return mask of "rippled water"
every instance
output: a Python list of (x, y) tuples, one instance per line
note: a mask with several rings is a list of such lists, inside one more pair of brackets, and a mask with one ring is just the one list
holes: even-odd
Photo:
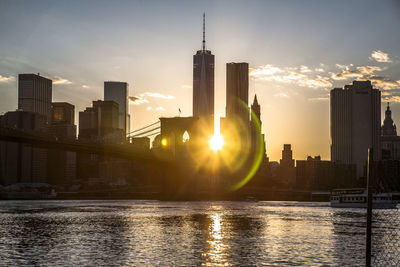
[(3, 201), (0, 204), (0, 264), (10, 266), (23, 265), (64, 266), (154, 266), (222, 265), (315, 266), (364, 265), (365, 223), (365, 211), (360, 209), (331, 209), (328, 203), (270, 202), (173, 202), (139, 201)]

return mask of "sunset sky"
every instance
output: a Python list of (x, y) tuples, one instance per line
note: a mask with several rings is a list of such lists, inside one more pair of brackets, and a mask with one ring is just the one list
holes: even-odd
[(103, 99), (103, 81), (127, 81), (130, 85), (130, 96), (136, 97), (130, 106), (132, 128), (136, 129), (156, 121), (161, 116), (177, 116), (179, 107), (183, 116), (192, 116), (192, 66), (193, 54), (201, 48), (202, 28), (202, 12), (206, 13), (206, 44), (215, 56), (216, 116), (225, 116), (225, 79), (227, 62), (248, 62), (251, 68), (250, 97), (252, 103), (255, 92), (261, 105), (263, 131), (266, 135), (267, 153), (271, 160), (280, 160), (283, 143), (291, 143), (295, 159), (305, 159), (307, 155), (321, 155), (323, 159), (330, 159), (329, 108), (329, 90), (335, 87), (341, 87), (356, 79), (370, 79), (376, 87), (382, 90), (382, 111), (389, 100), (392, 104), (394, 121), (400, 125), (400, 77), (400, 1), (394, 1), (154, 1), (11, 1), (1, 0), (0, 5), (0, 113), (17, 108), (17, 78), (19, 73), (38, 73), (53, 80), (53, 101), (65, 101), (74, 104), (76, 113), (91, 105), (91, 100)]

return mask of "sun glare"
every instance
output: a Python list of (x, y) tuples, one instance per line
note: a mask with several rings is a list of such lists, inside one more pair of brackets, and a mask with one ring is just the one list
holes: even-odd
[(223, 147), (224, 143), (223, 139), (221, 135), (215, 135), (211, 137), (210, 141), (209, 145), (210, 144), (211, 149), (215, 151), (215, 152), (219, 150)]

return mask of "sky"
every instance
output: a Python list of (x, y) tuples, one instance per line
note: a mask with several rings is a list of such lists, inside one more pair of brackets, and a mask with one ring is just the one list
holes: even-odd
[(38, 73), (53, 80), (53, 101), (64, 101), (75, 105), (76, 115), (90, 105), (93, 100), (103, 99), (103, 81), (123, 81), (129, 83), (132, 100), (130, 106), (132, 130), (155, 122), (160, 117), (178, 116), (180, 108), (182, 116), (192, 116), (192, 98), (193, 54), (201, 48), (202, 34), (202, 13), (206, 12), (206, 46), (215, 56), (215, 111), (217, 117), (225, 115), (226, 62), (248, 62), (250, 67), (249, 106), (256, 94), (261, 107), (262, 130), (266, 137), (267, 154), (271, 160), (280, 160), (283, 144), (292, 143), (294, 159), (304, 159), (309, 155), (320, 155), (324, 159), (330, 159), (329, 91), (335, 87), (341, 87), (355, 80), (371, 80), (375, 87), (382, 91), (382, 112), (386, 107), (386, 102), (390, 101), (395, 123), (400, 124), (400, 1), (372, 1), (366, 0), (310, 1), (237, 1), (233, 0), (217, 1), (91, 1), (42, 1), (0, 0), (0, 114), (17, 108), (17, 82), (19, 73)]

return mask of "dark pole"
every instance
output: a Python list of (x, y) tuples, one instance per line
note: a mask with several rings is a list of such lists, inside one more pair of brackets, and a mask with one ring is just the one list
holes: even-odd
[(371, 266), (371, 238), (372, 230), (371, 232), (372, 220), (372, 186), (373, 176), (371, 173), (373, 161), (373, 149), (369, 147), (368, 152), (367, 174), (367, 218), (366, 239), (366, 266), (369, 267)]

